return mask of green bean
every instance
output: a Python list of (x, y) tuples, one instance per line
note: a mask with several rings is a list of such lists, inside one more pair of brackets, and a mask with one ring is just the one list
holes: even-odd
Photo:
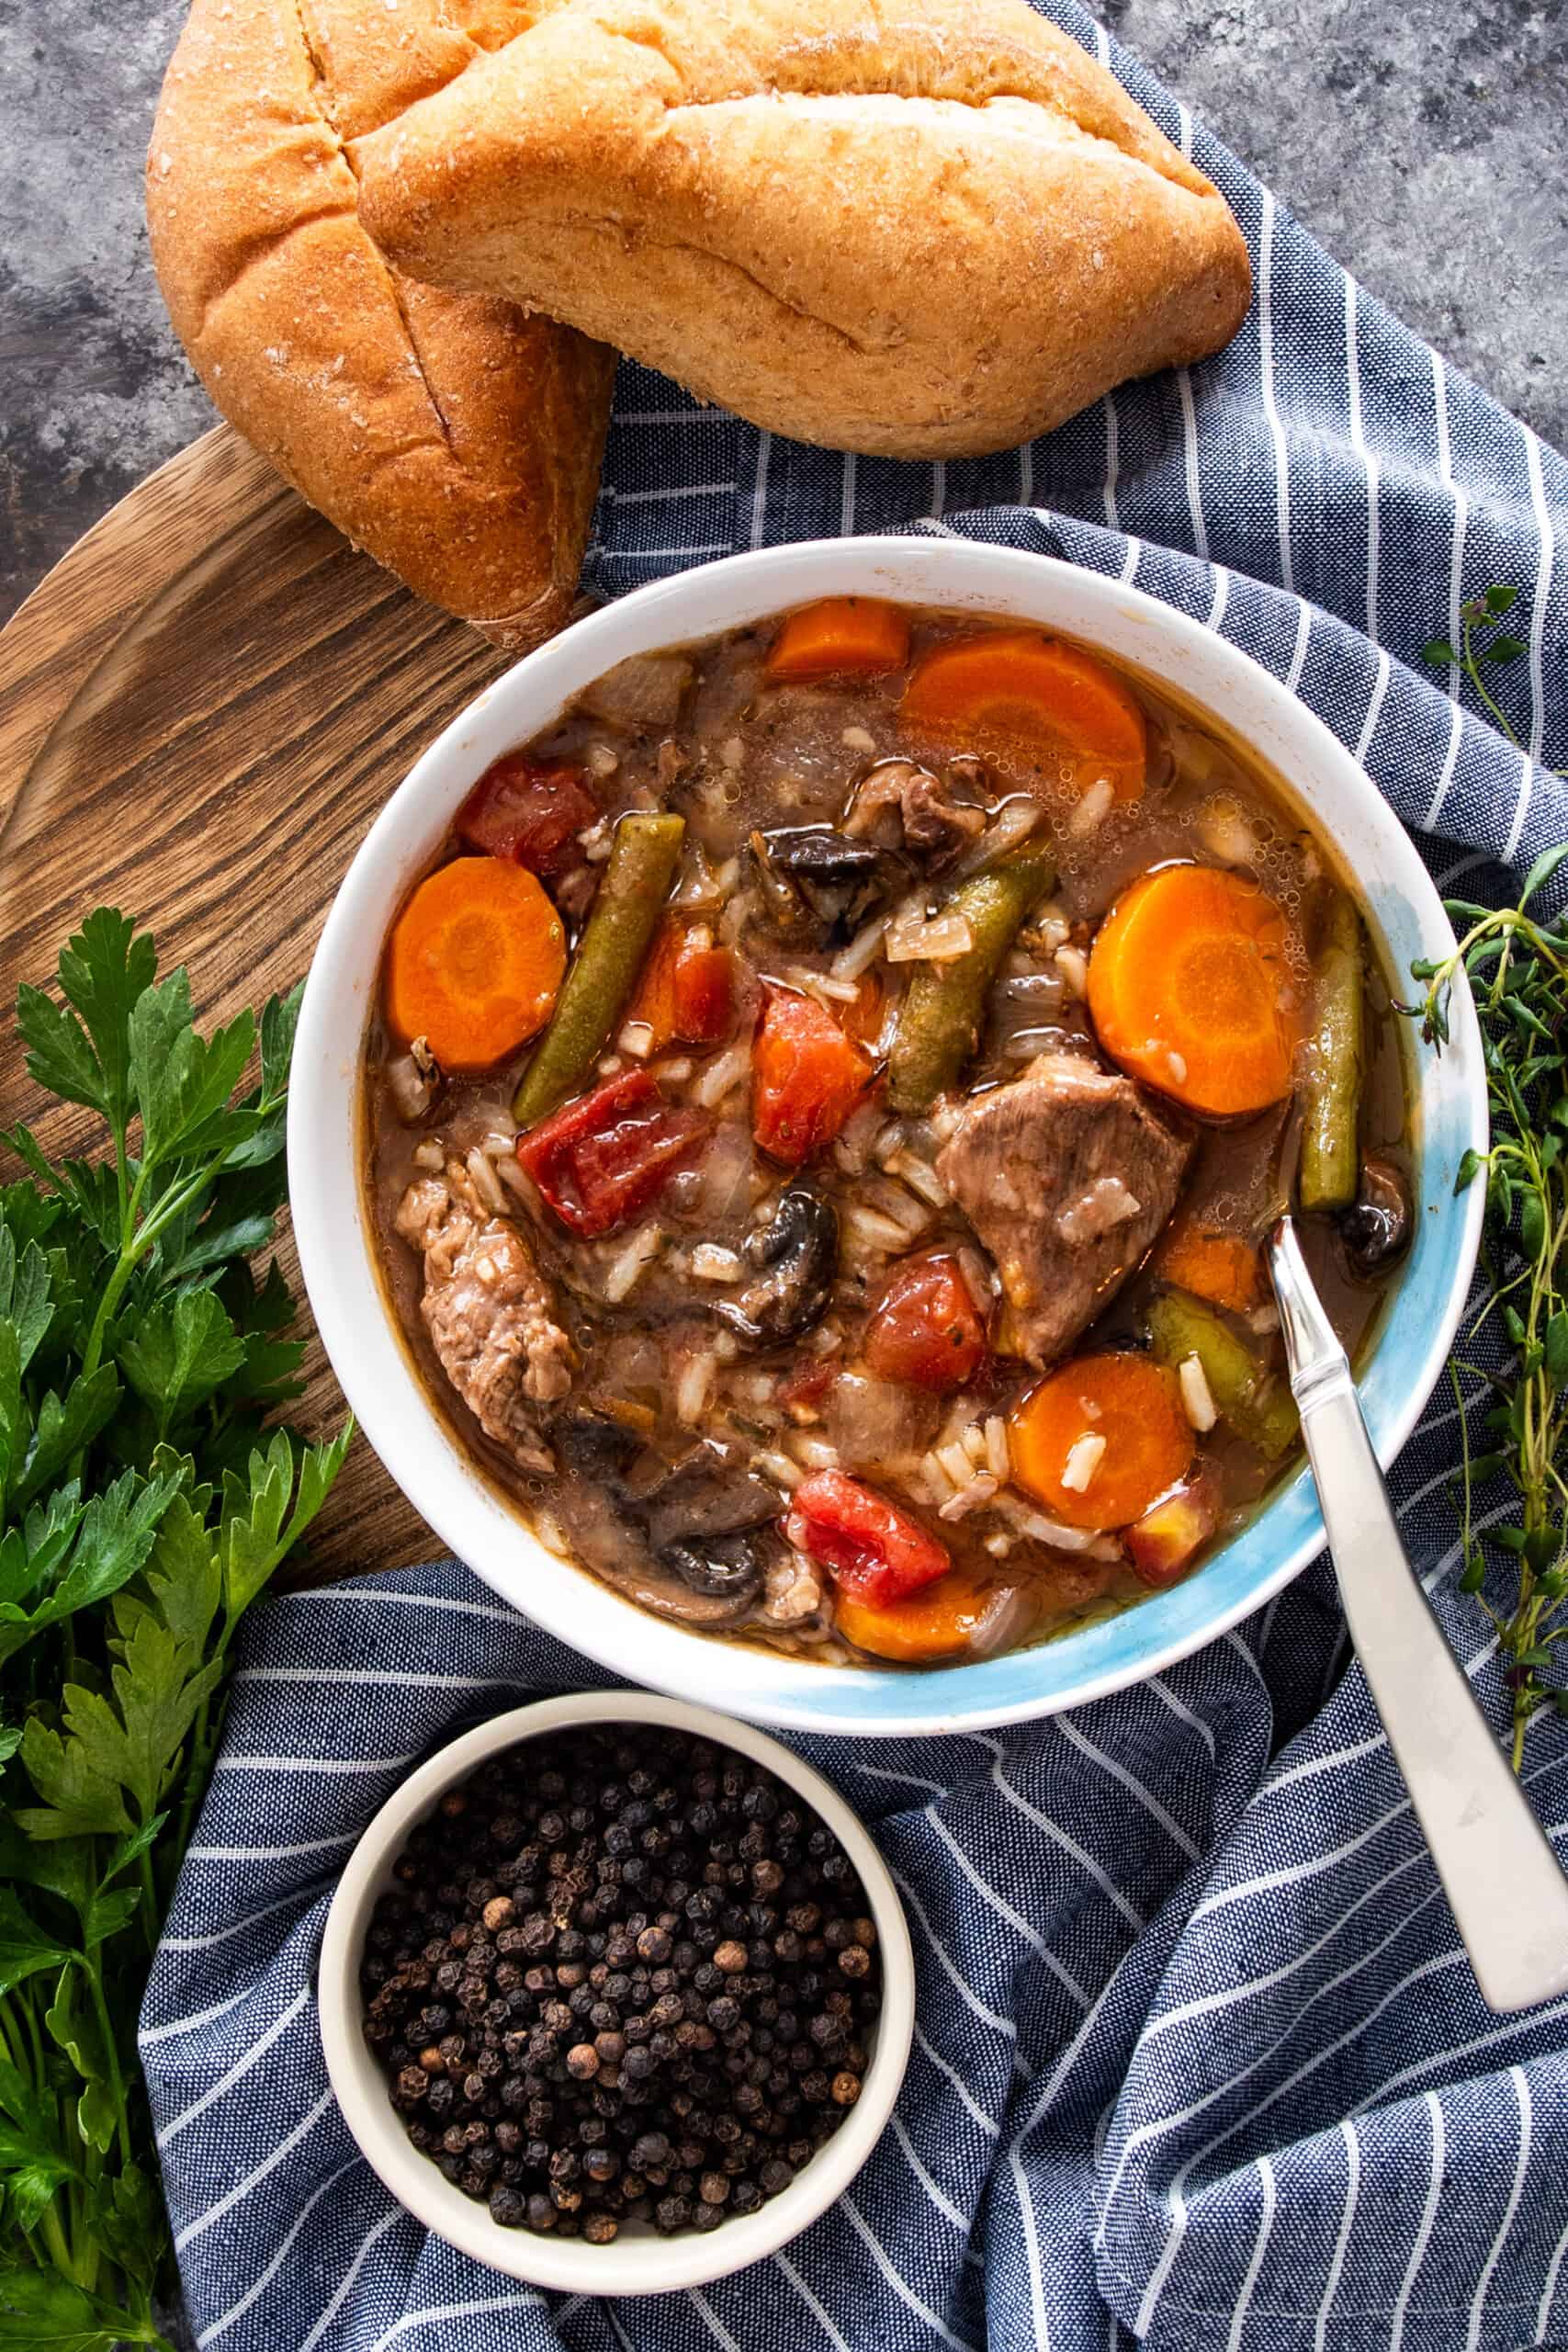
[(531, 1126), (558, 1106), (589, 1073), (604, 1048), (637, 978), (666, 899), (683, 840), (685, 820), (675, 814), (632, 813), (622, 817), (615, 828), (610, 856), (555, 1009), (514, 1096), (512, 1112), (520, 1127)]
[(1236, 1434), (1259, 1450), (1270, 1462), (1278, 1461), (1295, 1444), (1299, 1432), (1299, 1415), (1286, 1382), (1259, 1363), (1250, 1350), (1217, 1315), (1186, 1294), (1171, 1290), (1157, 1297), (1147, 1312), (1155, 1354), (1174, 1369), (1191, 1355), (1198, 1359), (1216, 1410)]
[(889, 1058), (889, 1098), (894, 1110), (908, 1114), (922, 1113), (956, 1080), (979, 1042), (988, 992), (1002, 961), (1023, 922), (1055, 883), (1055, 862), (1046, 844), (1032, 842), (955, 888), (942, 911), (964, 916), (969, 926), (973, 944), (963, 955), (942, 963), (917, 963), (902, 1000)]
[(1334, 890), (1315, 965), (1314, 1023), (1302, 1093), (1303, 1119), (1298, 1189), (1303, 1210), (1337, 1210), (1349, 1204), (1357, 1192), (1359, 1110), (1365, 1067), (1365, 1027), (1361, 933), (1358, 916), (1347, 895)]

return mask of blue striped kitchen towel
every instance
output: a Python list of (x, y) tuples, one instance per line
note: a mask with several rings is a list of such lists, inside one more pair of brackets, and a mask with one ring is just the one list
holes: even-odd
[[(1322, 1562), (1260, 1618), (1137, 1690), (1006, 1736), (876, 1744), (802, 1741), (869, 1820), (904, 1886), (919, 1967), (919, 2027), (901, 2109), (853, 2191), (784, 2255), (705, 2292), (624, 2305), (536, 2296), (454, 2254), (397, 2210), (355, 2153), (328, 2092), (313, 2012), (312, 1969), (333, 1875), (360, 1828), (413, 1759), (477, 1713), (602, 1678), (447, 1564), (273, 1601), (249, 1634), (222, 1756), (147, 1995), (142, 2041), (188, 2306), (202, 2345), (233, 2352), (929, 2352), (936, 2346), (1112, 2352), (1134, 2337), (1169, 2352), (1501, 2352), (1568, 2335), (1568, 2000), (1506, 2020), (1482, 2007), (1359, 1672), (1348, 1670), (1332, 1579)], [(1045, 550), (1141, 585), (1240, 643), (1311, 704), (1418, 831), (1440, 881), (1479, 897), (1568, 830), (1559, 763), (1568, 758), (1568, 570), (1553, 550), (1568, 519), (1568, 468), (1360, 293), (1260, 187), (1070, 0), (1048, 12), (1100, 57), (1225, 191), (1250, 238), (1258, 295), (1238, 341), (1205, 367), (1124, 389), (1030, 449), (935, 468), (843, 458), (761, 435), (632, 367), (623, 370), (591, 580), (608, 594), (735, 548), (855, 530), (948, 530)], [(1408, 1540), (1482, 1696), (1501, 1714), (1496, 1654), (1476, 1604), (1454, 1593), (1456, 1405), (1439, 1396), (1392, 1481)], [(1495, 579), (1517, 584), (1526, 650), (1492, 680), (1522, 752), (1449, 699), (1467, 682), (1422, 668), (1423, 641), (1458, 632), (1461, 600)], [(1568, 1723), (1533, 1731), (1527, 1778), (1554, 1837), (1568, 1835)]]

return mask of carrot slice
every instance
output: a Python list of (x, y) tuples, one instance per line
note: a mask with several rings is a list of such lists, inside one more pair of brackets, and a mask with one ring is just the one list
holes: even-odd
[(1088, 1000), (1101, 1046), (1125, 1071), (1201, 1114), (1226, 1118), (1258, 1112), (1290, 1094), (1295, 1057), (1303, 1036), (1303, 989), (1291, 960), (1292, 933), (1284, 911), (1257, 884), (1233, 872), (1188, 864), (1162, 867), (1142, 876), (1118, 899), (1095, 939), (1089, 965)]
[(908, 619), (899, 607), (874, 599), (852, 596), (821, 600), (787, 616), (769, 652), (765, 673), (772, 682), (806, 683), (842, 677), (877, 675), (901, 668), (908, 658)]
[(1135, 802), (1144, 793), (1147, 759), (1146, 724), (1130, 688), (1107, 665), (1074, 644), (1029, 630), (992, 632), (939, 645), (919, 662), (904, 691), (898, 714), (905, 726), (919, 735), (976, 745), (1025, 780), (1066, 754), (1073, 771), (1069, 784), (1080, 793), (1104, 776), (1120, 802)]
[(425, 877), (406, 903), (390, 935), (385, 967), (384, 1004), (389, 1026), (402, 1044), (424, 1037), (442, 1068), (458, 1074), (490, 1069), (538, 1032), (551, 1014), (566, 966), (566, 938), (560, 917), (535, 874), (497, 856), (459, 857)]
[(1236, 1314), (1246, 1314), (1257, 1306), (1263, 1297), (1263, 1270), (1259, 1250), (1240, 1238), (1201, 1227), (1190, 1214), (1179, 1211), (1168, 1226), (1154, 1253), (1153, 1269), (1162, 1279)]
[(1080, 1359), (1064, 1365), (1028, 1393), (1010, 1418), (1010, 1441), (1014, 1476), (1063, 1523), (1077, 1528), (1103, 1530), (1130, 1524), (1185, 1476), (1193, 1453), (1194, 1436), (1181, 1407), (1179, 1386), (1174, 1372), (1144, 1355), (1113, 1351)]
[(896, 1663), (916, 1665), (931, 1663), (966, 1651), (977, 1629), (997, 1607), (999, 1596), (997, 1574), (956, 1567), (908, 1598), (879, 1608), (841, 1589), (836, 1600), (834, 1631), (856, 1647)]

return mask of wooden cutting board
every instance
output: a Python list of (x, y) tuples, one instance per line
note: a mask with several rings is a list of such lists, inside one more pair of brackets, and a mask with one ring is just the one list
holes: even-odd
[[(95, 1140), (88, 1116), (49, 1106), (27, 1077), (10, 1020), (17, 981), (51, 978), (61, 944), (95, 904), (114, 903), (154, 929), (164, 970), (186, 963), (204, 1028), (289, 985), (307, 970), (331, 899), (374, 813), (430, 739), (507, 661), (468, 627), (417, 601), (312, 511), (230, 429), (220, 427), (148, 478), (71, 550), (0, 633), (0, 1124), (36, 1122), (47, 1149), (83, 1148)], [(429, 1557), (433, 1539), (360, 1437), (310, 1542), (314, 1572), (340, 1574)], [(314, 1433), (337, 1426), (344, 1405), (312, 1330), (300, 1421)], [(298, 1295), (298, 1265), (286, 1230), (280, 1261)]]

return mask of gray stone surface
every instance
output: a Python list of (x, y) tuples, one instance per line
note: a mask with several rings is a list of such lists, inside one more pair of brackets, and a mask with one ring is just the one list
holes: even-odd
[[(1568, 443), (1568, 185), (1561, 153), (1568, 113), (1568, 12), (1562, 0), (1106, 0), (1108, 19), (1369, 287), (1559, 447)], [(141, 163), (159, 78), (183, 14), (182, 0), (0, 0), (0, 617), (97, 514), (211, 420), (166, 326), (147, 260), (141, 201)]]

